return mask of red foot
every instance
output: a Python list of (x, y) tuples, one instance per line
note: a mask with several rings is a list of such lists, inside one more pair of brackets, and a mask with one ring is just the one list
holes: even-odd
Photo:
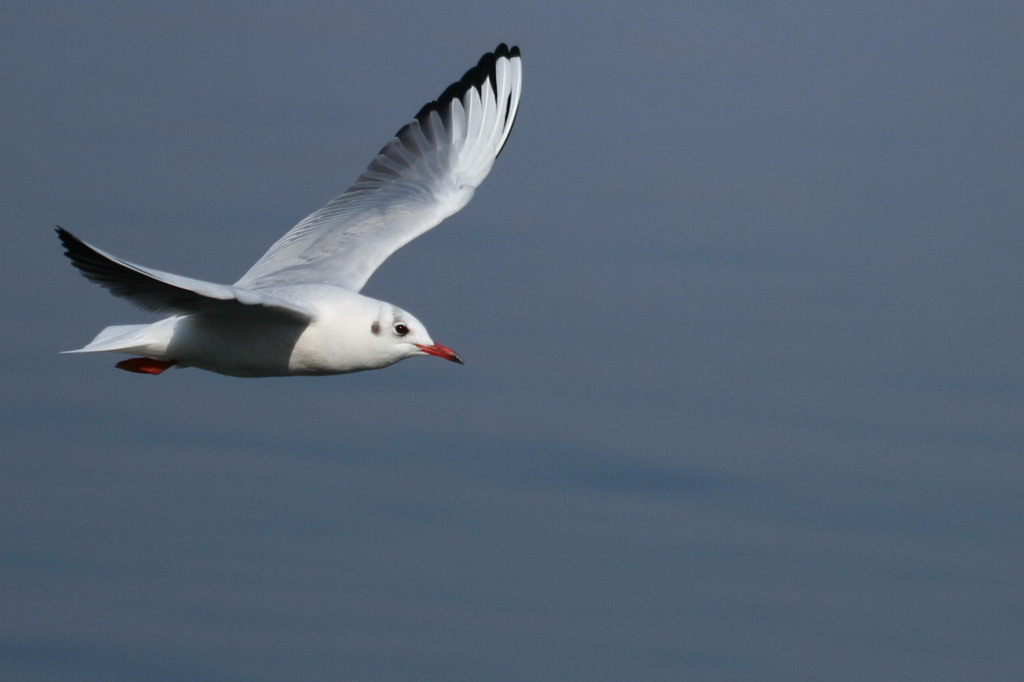
[(116, 367), (123, 370), (139, 373), (155, 375), (160, 374), (170, 367), (176, 364), (175, 360), (164, 361), (141, 357), (128, 359), (117, 363)]

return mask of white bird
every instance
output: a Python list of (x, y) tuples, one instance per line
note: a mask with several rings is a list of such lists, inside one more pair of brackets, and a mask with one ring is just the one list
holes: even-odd
[(108, 326), (88, 345), (71, 353), (118, 352), (139, 356), (119, 362), (116, 367), (137, 373), (159, 374), (171, 366), (193, 367), (239, 377), (338, 374), (385, 367), (412, 356), (432, 355), (462, 364), (454, 350), (433, 341), (418, 319), (396, 306), (359, 294), (369, 277), (393, 252), (463, 208), (488, 173), (512, 130), (520, 99), (522, 78), (520, 50), (501, 43), (399, 130), (348, 190), (297, 224), (281, 238), (233, 285), (211, 283), (139, 266), (92, 247), (61, 228), (56, 228), (70, 260), (87, 278), (144, 308), (172, 315), (149, 325)]

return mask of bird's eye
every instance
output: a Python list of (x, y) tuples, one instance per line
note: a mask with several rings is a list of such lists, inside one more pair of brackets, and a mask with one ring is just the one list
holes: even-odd
[(394, 326), (395, 333), (400, 336), (404, 336), (408, 334), (409, 329), (404, 323), (399, 323)]

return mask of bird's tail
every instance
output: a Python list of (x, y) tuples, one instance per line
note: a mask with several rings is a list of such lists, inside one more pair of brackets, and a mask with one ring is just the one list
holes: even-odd
[(66, 353), (88, 353), (111, 352), (134, 353), (161, 358), (166, 350), (177, 318), (171, 317), (152, 324), (107, 326), (89, 344), (79, 349), (64, 351)]

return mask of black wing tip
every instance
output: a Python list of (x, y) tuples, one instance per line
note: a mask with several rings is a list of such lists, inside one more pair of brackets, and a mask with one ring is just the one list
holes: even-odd
[(518, 45), (514, 45), (510, 47), (505, 43), (501, 42), (492, 53), (499, 57), (516, 58), (521, 57), (520, 49)]
[(78, 269), (87, 279), (110, 289), (110, 283), (123, 278), (126, 272), (136, 274), (131, 269), (119, 263), (114, 262), (68, 231), (57, 225), (56, 230), (65, 250), (64, 255), (71, 261), (71, 265)]
[(470, 88), (480, 88), (489, 79), (493, 84), (497, 78), (495, 67), (497, 60), (501, 58), (510, 59), (521, 58), (520, 48), (516, 45), (510, 47), (505, 43), (501, 43), (491, 52), (485, 53), (478, 61), (476, 65), (467, 70), (461, 78), (447, 87), (438, 98), (424, 105), (414, 118), (422, 123), (429, 115), (431, 111), (440, 111), (454, 100), (462, 98)]
[(64, 255), (71, 259), (73, 263), (77, 268), (83, 257), (94, 255), (94, 251), (84, 242), (68, 231), (60, 226), (56, 226), (55, 230), (65, 250)]
[(80, 241), (70, 232), (58, 225), (55, 225), (55, 230), (63, 246), (67, 248), (69, 245)]
[(481, 87), (486, 80), (496, 80), (495, 65), (499, 58), (512, 59), (521, 58), (521, 53), (518, 46), (508, 47), (507, 43), (500, 43), (492, 52), (484, 53), (474, 67), (470, 68), (454, 86), (460, 84), (465, 84), (469, 87)]

